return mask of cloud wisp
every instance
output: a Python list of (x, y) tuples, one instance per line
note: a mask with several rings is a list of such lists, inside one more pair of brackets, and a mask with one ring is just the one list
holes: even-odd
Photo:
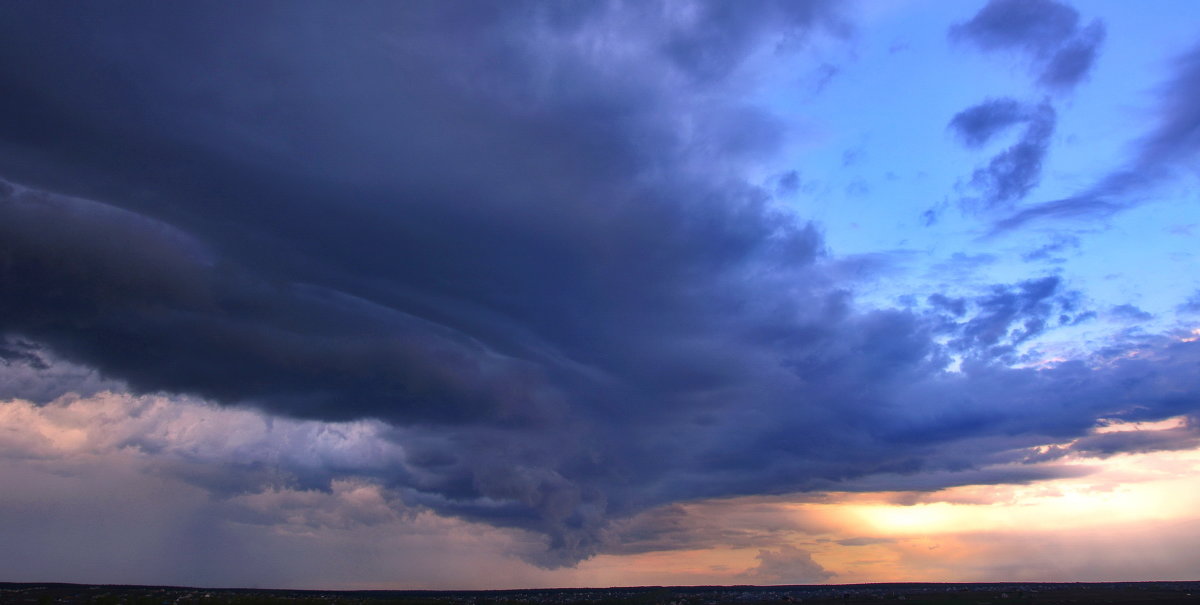
[(986, 165), (973, 171), (970, 183), (983, 194), (976, 204), (987, 210), (1009, 207), (1026, 196), (1040, 181), (1043, 162), (1050, 145), (1056, 122), (1056, 112), (1047, 101), (1033, 107), (1009, 98), (995, 98), (961, 111), (952, 118), (948, 127), (969, 147), (979, 147), (1000, 133), (1018, 124), (1024, 124), (1025, 128), (1018, 141), (993, 157)]
[(1131, 145), (1132, 151), (1122, 165), (1106, 174), (1076, 195), (1035, 204), (1019, 210), (995, 223), (994, 230), (998, 232), (1013, 230), (1036, 220), (1084, 218), (1103, 218), (1155, 199), (1155, 188), (1176, 178), (1194, 178), (1192, 167), (1200, 151), (1200, 112), (1196, 109), (1200, 102), (1200, 47), (1196, 47), (1176, 58), (1172, 66), (1172, 73), (1159, 91), (1157, 125)]
[(1052, 0), (990, 0), (974, 17), (953, 27), (950, 32), (951, 38), (967, 42), (987, 51), (1002, 51), (1015, 52), (1024, 56), (1039, 85), (1052, 90), (1068, 90), (1079, 84), (1092, 68), (1105, 37), (1105, 26), (1098, 19), (1082, 26), (1079, 12), (1069, 5)]

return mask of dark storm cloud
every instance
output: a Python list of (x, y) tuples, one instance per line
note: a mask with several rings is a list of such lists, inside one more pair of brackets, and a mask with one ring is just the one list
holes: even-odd
[(1200, 432), (1193, 426), (1175, 429), (1148, 431), (1124, 431), (1098, 434), (1078, 439), (1068, 448), (1070, 452), (1095, 457), (1104, 457), (1124, 453), (1138, 453), (1192, 449), (1200, 447)]
[[(322, 3), (246, 8), (133, 4), (100, 11), (63, 4), (6, 7), (1, 74), (9, 84), (0, 119), (4, 175), (38, 187), (6, 186), (3, 195), (3, 329), (142, 390), (182, 392), (321, 420), (367, 417), (425, 426), (440, 439), (414, 439), (412, 468), (392, 476), (414, 501), (452, 514), (544, 531), (562, 562), (588, 555), (606, 511), (628, 506), (600, 486), (652, 447), (625, 447), (625, 423), (650, 425), (688, 409), (699, 415), (751, 380), (753, 338), (787, 307), (735, 310), (755, 279), (802, 277), (820, 252), (820, 239), (811, 227), (769, 209), (766, 193), (738, 181), (730, 169), (779, 145), (781, 130), (772, 117), (755, 109), (693, 98), (680, 76), (713, 90), (755, 45), (833, 21), (831, 3), (598, 4), (574, 9), (536, 3), (446, 3), (372, 4), (350, 13)], [(637, 48), (630, 56), (595, 46), (616, 31)]]
[(847, 481), (844, 486), (846, 491), (863, 493), (900, 492), (889, 499), (897, 504), (912, 505), (931, 497), (929, 494), (950, 488), (965, 485), (980, 486), (1021, 485), (1050, 480), (1079, 477), (1091, 474), (1095, 469), (1080, 465), (1046, 464), (1063, 456), (1055, 456), (1039, 460), (1040, 464), (1035, 464), (1027, 457), (1020, 460), (1026, 464), (987, 468), (969, 468), (965, 470), (931, 469), (927, 472), (904, 474), (883, 474)]
[[(501, 411), (493, 394), (509, 390), (515, 398), (532, 401), (538, 395), (517, 392), (534, 377), (470, 338), (403, 313), (313, 285), (267, 283), (215, 262), (201, 245), (176, 230), (136, 214), (87, 201), (22, 191), (0, 198), (0, 250), (7, 262), (2, 270), (6, 285), (0, 329), (33, 337), (65, 357), (92, 365), (142, 391), (183, 391), (225, 401), (250, 400), (277, 411), (332, 419), (375, 415), (393, 420), (487, 418), (491, 413), (524, 415), (515, 409)], [(467, 392), (479, 388), (489, 389), (489, 404), (476, 408), (480, 395)]]
[(1112, 171), (1076, 195), (1040, 203), (1020, 210), (996, 223), (993, 230), (1000, 232), (1018, 228), (1034, 220), (1086, 218), (1102, 218), (1154, 199), (1153, 192), (1156, 186), (1175, 178), (1195, 175), (1194, 165), (1200, 151), (1200, 45), (1180, 56), (1174, 61), (1172, 74), (1160, 90), (1156, 127), (1133, 144), (1132, 153), (1122, 166)]
[[(749, 3), (724, 0), (720, 1), (668, 6), (677, 10), (682, 19), (671, 28), (663, 48), (673, 62), (693, 78), (703, 81), (709, 81), (727, 76), (759, 42), (764, 32), (770, 30), (770, 35), (787, 35), (802, 34), (816, 24), (822, 24), (834, 30), (846, 31), (847, 24), (838, 17), (835, 0), (813, 0), (802, 2), (783, 0), (756, 0)], [(835, 70), (822, 77), (826, 80), (834, 75)]]
[[(339, 473), (363, 474), (411, 507), (543, 534), (550, 549), (533, 560), (547, 566), (572, 564), (613, 545), (612, 521), (689, 499), (832, 489), (866, 476), (970, 482), (989, 475), (978, 467), (1025, 448), (1083, 434), (1101, 417), (1178, 415), (1195, 408), (1197, 344), (1161, 341), (1043, 370), (1008, 367), (1028, 338), (1080, 315), (1058, 278), (1026, 280), (962, 299), (930, 298), (939, 312), (857, 308), (844, 273), (873, 265), (827, 259), (818, 229), (775, 207), (768, 192), (743, 180), (747, 164), (776, 152), (789, 135), (775, 116), (733, 100), (736, 68), (757, 48), (839, 25), (834, 3), (411, 3), (360, 4), (352, 11), (330, 4), (12, 4), (1, 6), (0, 174), (9, 182), (0, 192), (0, 332), (139, 392), (166, 391), (318, 420), (381, 419), (404, 454), (384, 467), (329, 460), (305, 468), (302, 487), (326, 485)], [(762, 564), (821, 574), (804, 553), (764, 554)], [(995, 259), (962, 256), (958, 272)], [(994, 180), (1021, 182), (1017, 171), (997, 168)], [(630, 543), (656, 540), (632, 528)], [(1052, 116), (1030, 121), (1052, 129)]]
[(49, 366), (39, 353), (40, 348), (33, 344), (19, 339), (8, 339), (0, 342), (0, 363), (7, 365), (19, 363), (35, 370), (47, 370)]
[(1025, 55), (1037, 77), (1038, 83), (1052, 89), (1069, 89), (1082, 81), (1094, 63), (1100, 46), (1104, 42), (1105, 32), (1103, 24), (1098, 20), (1081, 27), (1079, 13), (1069, 5), (1050, 0), (991, 0), (972, 19), (951, 28), (951, 37), (969, 42), (984, 50), (1017, 51)]
[(16, 398), (43, 404), (54, 400), (68, 393), (84, 396), (89, 396), (102, 391), (122, 389), (123, 385), (119, 381), (106, 380), (94, 369), (65, 362), (55, 358), (43, 347), (19, 338), (0, 339), (0, 398)]
[(1071, 456), (1094, 458), (1104, 458), (1119, 454), (1187, 450), (1200, 447), (1200, 434), (1194, 417), (1187, 417), (1180, 427), (1164, 429), (1143, 429), (1136, 427), (1131, 430), (1123, 430), (1108, 432), (1100, 432), (1075, 439), (1067, 444), (1038, 448), (1024, 459), (1026, 463), (1043, 463)]
[(948, 126), (969, 146), (976, 147), (982, 145), (999, 133), (1016, 124), (1023, 123), (1027, 126), (1019, 140), (993, 157), (986, 165), (975, 170), (970, 181), (972, 186), (981, 191), (982, 197), (974, 202), (986, 209), (1009, 205), (1025, 197), (1040, 180), (1043, 162), (1049, 147), (1056, 123), (1056, 113), (1049, 104), (1025, 105), (1009, 97), (989, 100), (956, 114)]

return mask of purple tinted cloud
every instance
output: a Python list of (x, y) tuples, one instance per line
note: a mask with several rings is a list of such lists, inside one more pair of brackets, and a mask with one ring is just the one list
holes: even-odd
[[(0, 74), (11, 92), (0, 99), (0, 173), (13, 184), (0, 188), (0, 323), (8, 365), (36, 369), (36, 359), (59, 359), (138, 393), (175, 392), (279, 416), (329, 422), (370, 421), (401, 458), (289, 461), (301, 489), (334, 493), (333, 478), (358, 475), (412, 508), (539, 535), (545, 550), (521, 554), (545, 567), (569, 565), (602, 551), (638, 548), (671, 539), (644, 527), (618, 527), (639, 513), (691, 499), (832, 489), (883, 476), (899, 482), (934, 476), (945, 483), (1031, 480), (1036, 471), (980, 473), (981, 468), (1048, 440), (1085, 434), (1100, 416), (1167, 417), (1195, 409), (1197, 344), (1155, 339), (1043, 370), (1013, 368), (1020, 344), (1080, 311), (1059, 277), (1032, 276), (973, 295), (930, 293), (931, 310), (859, 306), (815, 226), (775, 205), (772, 195), (743, 176), (788, 141), (782, 119), (729, 93), (750, 54), (794, 36), (838, 29), (837, 3), (713, 3), (681, 15), (672, 3), (568, 5), (515, 2), (453, 3), (366, 4), (358, 12), (318, 3), (287, 6), (127, 4), (116, 8), (48, 3), (0, 7), (0, 32), (11, 52), (0, 57)], [(1022, 195), (1054, 116), (1024, 107), (1033, 149), (1004, 152), (981, 176), (999, 203)], [(762, 577), (822, 577), (824, 570), (803, 552), (765, 550)], [(251, 471), (221, 475), (181, 463), (178, 474), (214, 493), (238, 493), (265, 479)], [(962, 120), (970, 137), (986, 139), (1016, 118), (982, 110)], [(365, 520), (376, 512), (319, 504), (315, 509)], [(130, 448), (166, 448), (151, 436), (130, 436)], [(286, 509), (295, 494), (283, 494), (261, 508)], [(995, 259), (975, 256), (958, 263), (962, 272)]]
[(1107, 217), (1152, 199), (1154, 188), (1174, 178), (1188, 175), (1200, 149), (1200, 109), (1200, 46), (1180, 55), (1174, 62), (1172, 72), (1159, 92), (1156, 126), (1134, 143), (1132, 153), (1119, 167), (1107, 173), (1091, 185), (1073, 196), (1039, 203), (1024, 208), (995, 223), (995, 232), (1006, 231), (1018, 228), (1036, 220), (1092, 218)]
[(1068, 90), (1083, 80), (1095, 62), (1099, 49), (1105, 38), (1105, 28), (1099, 20), (1081, 27), (1079, 12), (1069, 5), (1051, 0), (991, 0), (971, 19), (952, 28), (950, 37), (968, 42), (988, 51), (1015, 51), (1026, 55), (1039, 84), (1051, 89)]

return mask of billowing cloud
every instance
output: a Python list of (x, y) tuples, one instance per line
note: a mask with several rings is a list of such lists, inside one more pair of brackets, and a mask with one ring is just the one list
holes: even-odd
[[(1068, 282), (1057, 276), (1023, 276), (976, 293), (929, 292), (928, 307), (870, 308), (857, 302), (818, 229), (748, 177), (794, 135), (785, 119), (740, 95), (762, 53), (783, 52), (796, 37), (843, 32), (836, 3), (417, 3), (368, 4), (353, 12), (322, 3), (274, 6), (128, 4), (113, 8), (46, 3), (0, 7), (0, 34), (13, 51), (0, 58), (8, 93), (0, 101), (0, 311), (6, 395), (21, 414), (54, 413), (64, 391), (127, 391), (133, 396), (192, 398), (242, 415), (223, 430), (164, 435), (150, 419), (195, 409), (156, 403), (121, 414), (139, 419), (100, 436), (71, 426), (63, 439), (99, 439), (123, 456), (155, 451), (164, 475), (216, 497), (240, 525), (341, 534), (428, 516), (450, 523), (497, 528), (516, 554), (547, 568), (573, 565), (602, 553), (642, 553), (680, 542), (674, 505), (706, 499), (907, 484), (932, 489), (963, 483), (1025, 482), (1078, 472), (1053, 466), (1018, 465), (1030, 448), (1086, 435), (1100, 418), (1156, 419), (1195, 412), (1200, 344), (1159, 335), (1044, 367), (1018, 367), (1036, 336), (1086, 317)], [(1033, 184), (1055, 114), (1044, 107), (1018, 107), (1028, 132), (978, 177), (992, 204), (1016, 200)], [(819, 582), (830, 576), (806, 551), (774, 544), (762, 552), (756, 578)], [(956, 126), (969, 141), (984, 141), (1017, 119), (1000, 104), (968, 110)], [(12, 447), (23, 456), (52, 451), (54, 437), (24, 432)], [(996, 260), (985, 254), (953, 257), (959, 272)], [(783, 175), (778, 187), (795, 192), (799, 177)], [(33, 375), (44, 388), (9, 388)]]
[[(250, 410), (220, 407), (185, 399), (103, 392), (86, 398), (68, 396), (41, 405), (15, 399), (0, 404), (0, 482), (9, 487), (0, 501), (0, 529), (7, 539), (0, 563), (17, 577), (35, 581), (127, 582), (220, 585), (366, 588), (383, 576), (426, 587), (489, 586), (541, 582), (528, 566), (513, 564), (494, 576), (463, 573), (461, 566), (477, 566), (490, 557), (539, 548), (535, 540), (442, 517), (405, 504), (400, 494), (383, 486), (372, 469), (388, 468), (390, 474), (404, 465), (403, 451), (381, 435), (387, 428), (379, 422), (328, 423), (272, 417)], [(506, 567), (492, 560), (490, 569)]]
[(762, 549), (757, 555), (758, 565), (746, 573), (745, 577), (757, 583), (766, 584), (812, 584), (825, 582), (837, 574), (827, 570), (814, 560), (809, 552), (790, 545), (785, 545), (774, 551)]
[[(562, 562), (589, 555), (605, 518), (677, 497), (647, 491), (665, 469), (643, 464), (661, 446), (642, 426), (707, 413), (762, 374), (754, 342), (773, 338), (770, 318), (795, 303), (809, 322), (843, 307), (837, 290), (825, 284), (730, 315), (759, 284), (809, 279), (822, 244), (814, 228), (773, 207), (766, 193), (736, 178), (733, 167), (776, 148), (783, 133), (772, 115), (721, 97), (724, 73), (765, 42), (830, 23), (831, 4), (599, 5), (574, 10), (541, 4), (495, 3), (467, 8), (421, 2), (403, 7), (381, 4), (347, 15), (319, 3), (284, 12), (197, 7), (167, 11), (150, 4), (92, 14), (54, 5), (11, 12), (3, 27), (18, 51), (0, 67), (15, 93), (7, 96), (0, 131), (12, 145), (3, 159), (10, 178), (2, 196), (4, 273), (3, 330), (143, 392), (179, 392), (298, 417), (335, 421), (370, 417), (413, 429), (402, 437), (416, 470), (395, 472), (388, 480), (415, 490), (417, 502), (450, 514), (543, 531)], [(711, 9), (741, 19), (711, 63), (711, 45), (685, 42), (728, 33), (705, 14)], [(138, 48), (166, 44), (173, 62)], [(66, 138), (56, 125), (86, 123)], [(664, 29), (680, 43), (661, 47)], [(605, 46), (618, 31), (622, 48)], [(623, 467), (646, 470), (622, 479)], [(468, 51), (451, 40), (476, 40)], [(60, 31), (46, 46), (45, 28)]]
[(754, 0), (749, 6), (736, 2), (705, 2), (681, 4), (665, 7), (672, 12), (671, 25), (663, 50), (673, 63), (695, 79), (705, 81), (725, 77), (752, 51), (765, 31), (772, 30), (770, 35), (777, 35), (781, 30), (784, 35), (803, 34), (817, 24), (842, 33), (849, 27), (838, 13), (835, 0), (810, 0), (802, 2), (790, 2), (786, 0)]

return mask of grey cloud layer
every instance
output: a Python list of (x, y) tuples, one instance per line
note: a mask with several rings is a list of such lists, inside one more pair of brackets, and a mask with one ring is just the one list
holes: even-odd
[[(12, 184), (0, 188), (0, 330), (10, 336), (3, 360), (18, 367), (42, 348), (137, 390), (178, 392), (320, 421), (374, 418), (388, 423), (405, 462), (369, 473), (414, 507), (544, 534), (550, 549), (534, 559), (545, 566), (570, 564), (611, 546), (610, 522), (658, 506), (693, 498), (828, 489), (867, 475), (954, 472), (1015, 458), (1024, 448), (1083, 433), (1101, 416), (1163, 417), (1191, 412), (1196, 405), (1198, 344), (1155, 339), (1043, 371), (1010, 368), (1018, 345), (1051, 326), (1076, 320), (1081, 312), (1058, 278), (1037, 278), (919, 309), (859, 310), (828, 261), (818, 229), (775, 207), (768, 193), (741, 177), (747, 162), (773, 154), (789, 135), (778, 118), (738, 100), (737, 68), (755, 48), (817, 31), (843, 31), (836, 2), (599, 3), (369, 3), (349, 12), (320, 2), (286, 6), (14, 4), (2, 7), (0, 73), (11, 93), (0, 98), (0, 171)], [(764, 569), (787, 565), (818, 578), (805, 553), (764, 553)], [(967, 129), (982, 138), (1007, 120), (995, 116)], [(963, 372), (945, 372), (954, 354), (963, 359)]]

